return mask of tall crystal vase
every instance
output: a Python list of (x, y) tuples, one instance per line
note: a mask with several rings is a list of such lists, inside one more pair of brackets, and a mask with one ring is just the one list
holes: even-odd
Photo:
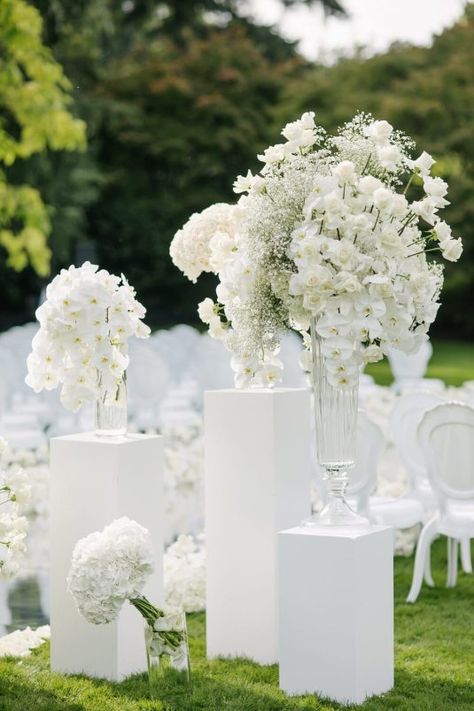
[(127, 400), (126, 373), (112, 386), (104, 384), (99, 374), (99, 393), (95, 405), (95, 434), (99, 436), (116, 436), (125, 434), (127, 431)]
[(360, 516), (350, 508), (345, 499), (345, 494), (349, 481), (349, 470), (354, 466), (356, 453), (359, 371), (354, 362), (357, 377), (355, 382), (349, 386), (339, 387), (332, 384), (328, 376), (327, 361), (322, 351), (322, 340), (316, 330), (316, 321), (314, 318), (311, 325), (312, 351), (312, 367), (314, 402), (317, 458), (324, 472), (323, 477), (327, 484), (328, 500), (323, 509), (305, 522), (308, 525), (368, 525), (368, 520)]

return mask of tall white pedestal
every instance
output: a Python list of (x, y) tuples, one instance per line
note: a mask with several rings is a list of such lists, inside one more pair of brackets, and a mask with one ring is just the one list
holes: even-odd
[(162, 438), (158, 436), (136, 435), (100, 439), (90, 433), (55, 438), (51, 440), (51, 665), (53, 671), (65, 673), (83, 673), (92, 676), (118, 680), (133, 673), (146, 670), (146, 659), (144, 643), (144, 625), (139, 613), (126, 601), (117, 621), (105, 625), (93, 625), (84, 620), (77, 611), (74, 600), (67, 590), (66, 578), (69, 571), (73, 549), (78, 539), (98, 530), (120, 517), (127, 516), (147, 528), (151, 533), (155, 554), (156, 569), (144, 591), (152, 602), (161, 603), (163, 599), (163, 531)]
[(302, 389), (209, 391), (205, 395), (206, 538), (207, 560), (207, 656), (247, 656), (260, 663), (267, 664), (276, 662), (278, 658), (276, 566), (277, 562), (277, 532), (283, 528), (297, 524), (310, 514), (310, 407), (309, 392)]
[(320, 528), (295, 528), (279, 534), (279, 572), (280, 688), (292, 695), (314, 693), (341, 703), (361, 703), (367, 697), (388, 691), (393, 685), (393, 554), (392, 529), (373, 525), (365, 531)]

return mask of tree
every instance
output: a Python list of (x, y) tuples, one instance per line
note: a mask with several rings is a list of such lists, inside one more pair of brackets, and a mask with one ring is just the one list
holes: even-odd
[(449, 181), (451, 206), (443, 213), (456, 234), (463, 238), (464, 253), (459, 263), (446, 266), (441, 308), (432, 332), (458, 337), (474, 337), (474, 315), (469, 305), (474, 302), (474, 206), (472, 200), (474, 189), (474, 138), (472, 130), (474, 107), (474, 84), (472, 80), (472, 68), (474, 64), (474, 4), (467, 5), (461, 20), (434, 39), (432, 47), (423, 48), (395, 44), (389, 51), (368, 59), (361, 57), (342, 59), (333, 67), (302, 67), (299, 75), (288, 82), (274, 115), (275, 129), (305, 110), (315, 109), (318, 120), (329, 130), (333, 130), (359, 110), (370, 111), (378, 118), (385, 118), (414, 137), (420, 150), (426, 150), (436, 157), (435, 173)]
[(6, 264), (19, 272), (30, 264), (38, 274), (45, 275), (49, 269), (50, 252), (46, 241), (50, 228), (48, 212), (37, 189), (25, 184), (14, 184), (9, 181), (10, 168), (17, 161), (49, 149), (70, 151), (85, 147), (85, 124), (68, 112), (70, 85), (58, 63), (54, 60), (50, 50), (43, 45), (41, 40), (42, 22), (38, 11), (23, 0), (2, 0), (0, 4), (0, 163), (5, 167), (0, 172), (0, 244), (7, 256)]

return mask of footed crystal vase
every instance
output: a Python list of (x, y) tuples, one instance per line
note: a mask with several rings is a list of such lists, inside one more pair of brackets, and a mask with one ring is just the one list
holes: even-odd
[(98, 376), (98, 384), (99, 392), (95, 404), (95, 434), (99, 436), (115, 436), (127, 434), (127, 398), (126, 373), (124, 372), (123, 376), (112, 385), (103, 383), (101, 375)]
[(305, 521), (305, 525), (359, 526), (368, 525), (369, 521), (352, 510), (344, 497), (349, 481), (349, 471), (354, 466), (356, 454), (359, 372), (354, 353), (354, 361), (345, 362), (357, 373), (351, 385), (337, 386), (329, 376), (327, 360), (322, 350), (323, 340), (316, 331), (316, 320), (313, 318), (311, 325), (312, 355), (312, 369), (317, 457), (318, 463), (324, 471), (323, 478), (327, 484), (328, 499), (323, 509)]

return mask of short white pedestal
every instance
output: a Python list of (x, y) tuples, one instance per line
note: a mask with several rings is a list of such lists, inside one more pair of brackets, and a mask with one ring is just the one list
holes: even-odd
[(282, 528), (295, 525), (310, 514), (310, 407), (309, 392), (301, 389), (209, 391), (205, 395), (206, 536), (207, 560), (207, 656), (245, 656), (263, 664), (275, 663), (278, 658), (276, 565), (277, 561), (277, 532)]
[(393, 685), (393, 554), (392, 529), (373, 525), (365, 531), (320, 528), (296, 528), (279, 533), (279, 572), (280, 688), (292, 695), (315, 693), (341, 703), (361, 703), (367, 697), (388, 691)]
[(51, 440), (51, 665), (53, 671), (64, 673), (83, 673), (116, 681), (133, 673), (146, 670), (146, 659), (144, 643), (144, 623), (138, 612), (126, 602), (116, 622), (105, 625), (93, 625), (84, 620), (77, 611), (74, 600), (67, 590), (66, 578), (70, 567), (73, 548), (78, 540), (91, 532), (99, 530), (119, 517), (127, 516), (146, 527), (151, 532), (155, 553), (156, 569), (144, 592), (152, 601), (160, 604), (163, 600), (163, 537), (162, 438), (158, 436), (136, 435), (100, 439), (89, 433), (55, 438)]

